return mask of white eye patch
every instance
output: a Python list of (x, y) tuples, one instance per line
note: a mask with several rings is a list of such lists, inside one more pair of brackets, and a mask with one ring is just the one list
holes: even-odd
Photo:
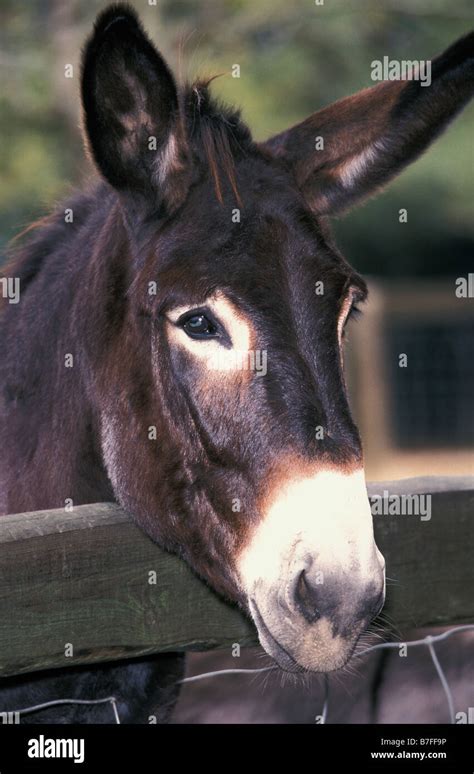
[[(185, 314), (193, 311), (193, 307), (183, 306), (175, 307), (166, 314), (169, 322), (168, 331), (169, 338), (176, 344), (186, 349), (193, 357), (198, 358), (211, 370), (217, 370), (227, 371), (238, 370), (240, 361), (249, 353), (254, 334), (251, 324), (243, 315), (221, 292), (207, 298), (203, 306), (208, 307), (212, 313), (225, 329), (231, 343), (231, 348), (224, 348), (219, 340), (213, 338), (197, 340), (191, 339), (177, 322)], [(242, 358), (236, 356), (236, 352), (242, 355)]]
[[(174, 343), (184, 348), (195, 358), (199, 358), (209, 370), (226, 372), (246, 370), (255, 370), (256, 355), (262, 355), (253, 347), (256, 337), (252, 324), (223, 293), (219, 292), (207, 298), (200, 308), (198, 314), (203, 306), (207, 307), (224, 328), (231, 343), (231, 347), (224, 347), (218, 338), (204, 338), (197, 340), (190, 337), (178, 322), (185, 314), (193, 312), (193, 307), (181, 305), (173, 308), (167, 312), (169, 338)], [(351, 309), (354, 297), (354, 291), (350, 290), (342, 305), (339, 315), (337, 328), (339, 343), (341, 347), (344, 327)]]

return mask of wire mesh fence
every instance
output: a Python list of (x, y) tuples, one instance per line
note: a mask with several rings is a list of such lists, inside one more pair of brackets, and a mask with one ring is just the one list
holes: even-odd
[[(455, 725), (454, 697), (447, 678), (438, 658), (435, 648), (435, 644), (445, 640), (455, 634), (470, 630), (474, 632), (474, 625), (469, 624), (450, 628), (446, 631), (436, 635), (429, 635), (419, 639), (406, 642), (395, 641), (376, 644), (359, 652), (354, 658), (359, 658), (375, 651), (386, 649), (396, 649), (403, 645), (407, 647), (427, 647), (435, 668), (442, 688), (446, 697), (450, 723)], [(190, 683), (218, 676), (234, 674), (254, 674), (279, 670), (275, 665), (261, 668), (249, 669), (227, 669), (204, 673), (183, 679), (180, 683)], [(322, 723), (327, 723), (330, 696), (329, 681), (326, 675), (324, 681), (324, 698), (323, 707), (320, 715)]]
[[(355, 657), (359, 658), (377, 650), (398, 648), (402, 645), (409, 647), (427, 647), (446, 697), (450, 723), (455, 724), (454, 698), (447, 678), (438, 658), (435, 648), (436, 644), (464, 631), (474, 631), (474, 625), (469, 624), (450, 628), (445, 632), (435, 635), (429, 635), (419, 639), (406, 642), (388, 642), (376, 644), (358, 653)], [(58, 699), (8, 712), (0, 712), (3, 723), (21, 722), (21, 715), (34, 713), (59, 705), (72, 704), (85, 705), (110, 704), (112, 709), (115, 724), (121, 724), (118, 708), (118, 699), (114, 695), (100, 699), (82, 700), (70, 698)], [(185, 678), (179, 681), (180, 684), (189, 683), (220, 676), (240, 674), (246, 675), (279, 670), (278, 666), (269, 666), (264, 668), (246, 669), (227, 669), (208, 672)], [(329, 682), (326, 675), (324, 681), (324, 699), (321, 714), (321, 724), (327, 723), (330, 698)]]

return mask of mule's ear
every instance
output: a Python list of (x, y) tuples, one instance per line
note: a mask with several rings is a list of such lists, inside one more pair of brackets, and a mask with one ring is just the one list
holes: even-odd
[(147, 37), (134, 10), (127, 5), (119, 4), (110, 7), (100, 14), (95, 24), (94, 30), (84, 49), (82, 68), (82, 98), (85, 129), (91, 153), (101, 173), (118, 191), (140, 193), (160, 204), (172, 209), (179, 205), (187, 193), (188, 181), (188, 169), (186, 143), (180, 117), (177, 91), (173, 77), (165, 62)]
[(422, 153), (474, 93), (474, 32), (457, 42), (426, 67), (426, 77), (431, 64), (431, 84), (427, 85), (429, 79), (388, 81), (341, 100), (317, 112), (303, 122), (263, 143), (275, 154), (285, 157), (293, 169), (300, 187), (315, 211), (325, 215), (336, 214), (376, 191)]

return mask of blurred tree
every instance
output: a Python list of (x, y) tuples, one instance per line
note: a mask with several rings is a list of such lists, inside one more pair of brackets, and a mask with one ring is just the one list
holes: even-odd
[[(325, 104), (370, 84), (371, 61), (387, 55), (398, 59), (426, 59), (438, 53), (470, 28), (470, 0), (385, 0), (326, 0), (322, 6), (311, 0), (211, 0), (136, 0), (133, 4), (141, 14), (149, 31), (181, 78), (223, 73), (213, 84), (213, 91), (225, 100), (243, 107), (243, 115), (259, 140), (299, 120)], [(44, 212), (90, 169), (84, 159), (80, 135), (79, 68), (81, 46), (97, 12), (108, 4), (97, 0), (34, 0), (24, 5), (12, 0), (0, 0), (0, 63), (3, 72), (0, 99), (0, 244), (5, 244), (23, 225)], [(335, 224), (346, 255), (361, 271), (389, 275), (439, 274), (468, 271), (472, 266), (474, 177), (472, 173), (474, 157), (471, 107), (426, 156), (410, 169), (380, 197)], [(400, 207), (408, 210), (408, 223), (401, 225), (397, 218)], [(240, 78), (232, 77), (232, 65), (240, 65)], [(73, 78), (66, 78), (65, 65), (73, 65)]]

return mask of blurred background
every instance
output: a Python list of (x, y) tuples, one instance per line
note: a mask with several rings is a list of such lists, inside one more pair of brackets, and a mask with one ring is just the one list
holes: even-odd
[[(348, 371), (353, 406), (364, 440), (368, 478), (383, 479), (425, 474), (474, 474), (474, 338), (473, 299), (456, 297), (456, 280), (474, 272), (474, 224), (472, 214), (474, 198), (474, 109), (471, 105), (422, 159), (405, 172), (386, 192), (334, 224), (339, 243), (348, 260), (370, 280), (371, 296), (362, 319), (355, 323), (349, 336)], [(213, 91), (227, 101), (240, 106), (257, 139), (263, 139), (334, 100), (370, 85), (371, 62), (375, 59), (430, 59), (472, 27), (472, 0), (323, 0), (230, 0), (136, 0), (130, 4), (139, 11), (150, 34), (181, 79), (224, 73), (213, 85)], [(0, 99), (0, 248), (2, 255), (10, 239), (93, 172), (84, 156), (80, 130), (79, 81), (80, 50), (96, 14), (109, 3), (98, 0), (0, 0), (0, 62), (2, 73)], [(399, 223), (399, 209), (407, 209), (407, 223)], [(399, 354), (407, 354), (407, 367), (399, 368)], [(240, 65), (240, 78), (232, 77), (232, 66)]]

